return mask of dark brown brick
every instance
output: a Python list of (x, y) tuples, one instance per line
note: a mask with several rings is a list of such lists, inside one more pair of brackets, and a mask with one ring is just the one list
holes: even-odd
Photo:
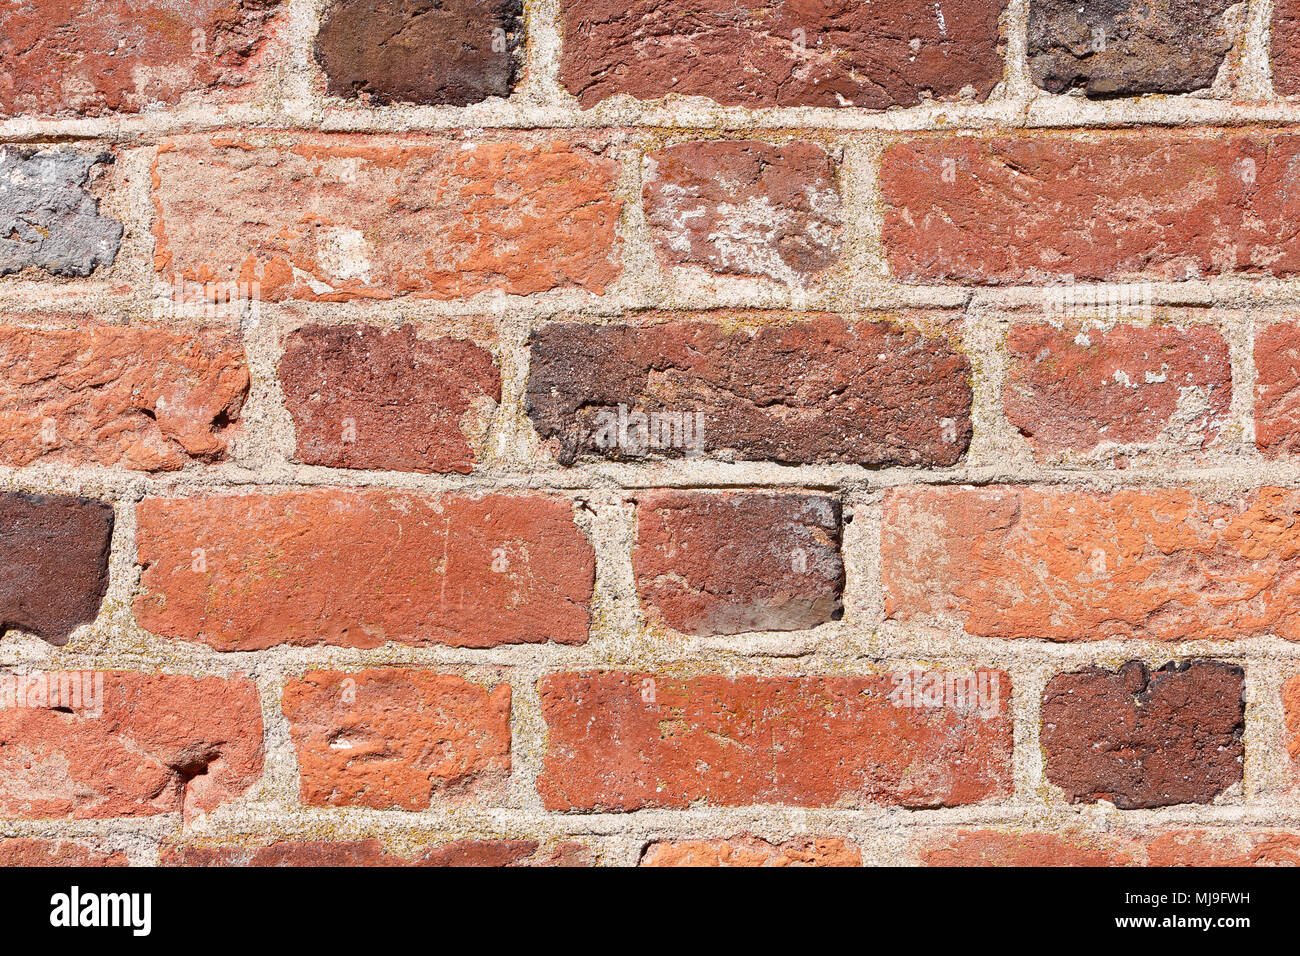
[(1139, 809), (1187, 803), (1205, 803), (1243, 779), (1244, 669), (1217, 661), (1169, 663), (1152, 674), (1142, 662), (1130, 661), (1114, 672), (1095, 667), (1055, 676), (1044, 691), (1042, 713), (1042, 746), (1046, 756), (1046, 775), (1072, 803), (1108, 800), (1121, 809)]
[(286, 402), (297, 429), (297, 459), (306, 463), (348, 468), (370, 468), (425, 472), (470, 472), (475, 461), (500, 395), (500, 374), (489, 351), (469, 341), (446, 337), (434, 340), (418, 338), (412, 325), (390, 332), (358, 325), (304, 327), (290, 334), (279, 369)]
[(398, 102), (463, 106), (494, 96), (509, 97), (517, 74), (517, 50), (522, 34), (522, 0), (335, 0), (326, 12), (316, 41), (316, 57), (326, 75), (330, 95), (358, 96), (378, 104)]
[(726, 0), (564, 0), (561, 81), (586, 107), (617, 92), (648, 100), (670, 93), (707, 96), (727, 105), (852, 107), (877, 109), (914, 105), (928, 98), (951, 99), (968, 87), (982, 100), (1002, 77), (999, 17), (1004, 4), (998, 0), (964, 0), (939, 6), (931, 0), (891, 0), (887, 3), (864, 4), (850, 0), (760, 5), (735, 4)]
[[(959, 460), (971, 439), (969, 363), (943, 336), (929, 336), (903, 324), (865, 322), (853, 324), (833, 315), (814, 315), (804, 322), (777, 313), (710, 313), (710, 321), (674, 320), (673, 315), (651, 314), (641, 326), (556, 323), (544, 327), (533, 337), (526, 400), (528, 414), (561, 462), (568, 464), (585, 455), (631, 460), (649, 453), (671, 457), (697, 455), (795, 463), (844, 462), (866, 465), (950, 465)], [(685, 440), (652, 442), (649, 416), (681, 415)], [(638, 430), (635, 414), (647, 415), (646, 425)]]
[(74, 628), (95, 619), (108, 583), (108, 558), (114, 519), (113, 509), (107, 502), (71, 497), (42, 496), (19, 493), (0, 493), (0, 629), (17, 628), (32, 633), (57, 646), (65, 644)]
[(1152, 93), (1183, 93), (1210, 87), (1236, 36), (1224, 14), (1237, 0), (1031, 0), (1029, 12), (1029, 62), (1035, 84), (1055, 94), (1081, 86), (1090, 97), (1128, 96)]
[(836, 261), (840, 250), (840, 198), (834, 161), (819, 146), (796, 142), (780, 147), (753, 141), (683, 143), (649, 155), (644, 162), (643, 195), (647, 218), (661, 258), (668, 264), (701, 266), (719, 274), (769, 277), (778, 281), (797, 282), (821, 271)]
[(648, 494), (640, 500), (634, 563), (638, 592), (650, 615), (681, 632), (702, 636), (766, 630), (786, 631), (813, 627), (841, 617), (844, 568), (840, 552), (842, 517), (839, 501), (824, 495), (661, 491)]

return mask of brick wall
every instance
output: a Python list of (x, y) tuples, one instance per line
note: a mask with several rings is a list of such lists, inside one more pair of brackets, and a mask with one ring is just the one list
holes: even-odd
[(590, 0), (258, 0), (100, 5), (80, 0), (0, 9), (0, 763), (0, 859), (11, 862), (628, 865), (1292, 863), (1300, 854), (1300, 151), (1300, 4), (1288, 0), (1168, 4), (971, 0), (736, 4)]

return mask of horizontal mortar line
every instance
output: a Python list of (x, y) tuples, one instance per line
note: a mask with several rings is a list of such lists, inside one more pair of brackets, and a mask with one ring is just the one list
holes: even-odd
[(648, 474), (636, 470), (647, 466), (580, 466), (570, 470), (530, 470), (526, 464), (512, 470), (485, 471), (465, 476), (429, 475), (407, 472), (364, 472), (289, 465), (299, 473), (284, 475), (284, 466), (264, 473), (196, 470), (157, 475), (91, 466), (74, 466), (53, 470), (50, 466), (0, 467), (0, 485), (15, 490), (56, 492), (75, 487), (136, 500), (143, 496), (212, 492), (283, 492), (296, 490), (383, 491), (437, 494), (452, 493), (526, 492), (584, 498), (624, 491), (765, 489), (806, 490), (831, 494), (857, 492), (866, 493), (910, 486), (944, 487), (1002, 485), (1105, 493), (1127, 489), (1188, 489), (1210, 495), (1222, 490), (1233, 495), (1267, 486), (1300, 490), (1300, 462), (1271, 462), (1261, 459), (1179, 469), (1161, 460), (1108, 471), (1077, 469), (1036, 469), (1022, 462), (943, 469), (888, 468), (872, 469), (861, 466), (788, 466), (759, 461), (743, 464), (708, 462), (657, 470)]
[[(863, 831), (989, 826), (1021, 826), (1092, 829), (1103, 823), (1108, 829), (1249, 825), (1268, 828), (1300, 826), (1300, 805), (1272, 800), (1251, 805), (1189, 804), (1147, 810), (1124, 810), (1060, 803), (1014, 802), (929, 809), (892, 807), (834, 808), (763, 804), (674, 810), (651, 808), (621, 812), (554, 812), (525, 807), (483, 806), (406, 811), (347, 807), (333, 808), (272, 806), (262, 810), (293, 815), (289, 818), (304, 828), (323, 825), (346, 828), (351, 832), (362, 826), (377, 833), (427, 829), (455, 832), (517, 832), (524, 830), (545, 834), (607, 836), (634, 830), (706, 832), (719, 826), (752, 825), (791, 828), (810, 836), (809, 828), (832, 827)], [(267, 819), (252, 808), (223, 808), (210, 815), (202, 830), (187, 828), (183, 836), (204, 838), (220, 832), (261, 824)]]
[[(1300, 659), (1300, 643), (1273, 636), (1252, 636), (1233, 639), (1193, 639), (1181, 641), (1163, 641), (1147, 638), (1058, 641), (1029, 637), (1005, 638), (968, 633), (958, 625), (942, 630), (902, 621), (889, 620), (873, 624), (865, 622), (861, 626), (877, 645), (861, 649), (848, 642), (842, 650), (834, 646), (825, 654), (852, 660), (882, 660), (995, 658), (1012, 666), (1020, 664), (1064, 664), (1121, 658), (1165, 661), (1172, 657), (1209, 656), (1252, 662)], [(843, 640), (850, 642), (855, 632), (851, 624)], [(820, 649), (805, 656), (816, 660), (822, 653)], [(770, 653), (762, 656), (780, 659)]]
[(133, 837), (145, 839), (165, 840), (181, 832), (179, 814), (161, 814), (147, 817), (123, 817), (67, 820), (55, 818), (47, 818), (29, 821), (14, 819), (0, 820), (0, 838), (27, 838), (49, 836), (60, 838)]
[[(853, 645), (851, 632), (817, 638), (815, 631), (771, 632), (736, 637), (735, 647), (704, 646), (692, 649), (679, 638), (661, 637), (650, 631), (621, 632), (610, 640), (599, 634), (584, 645), (523, 644), (481, 648), (392, 644), (365, 649), (334, 645), (280, 645), (253, 651), (219, 651), (191, 639), (146, 636), (150, 647), (141, 651), (138, 636), (129, 651), (110, 647), (47, 652), (0, 649), (0, 668), (29, 668), (38, 670), (163, 669), (185, 675), (231, 676), (254, 673), (285, 679), (314, 669), (445, 668), (524, 684), (563, 670), (667, 670), (700, 675), (719, 671), (769, 676), (877, 676), (890, 673), (898, 665), (954, 663), (960, 669), (976, 666), (1018, 670), (1031, 667), (1063, 667), (1140, 659), (1158, 667), (1171, 660), (1208, 657), (1249, 666), (1300, 661), (1300, 644), (1275, 637), (1209, 641), (1157, 642), (1149, 639), (1057, 642), (1028, 638), (1004, 639), (975, 636), (959, 631), (919, 638), (885, 637), (876, 648)], [(763, 647), (748, 649), (741, 643), (747, 638), (805, 640), (811, 637), (818, 644), (806, 653), (782, 654)], [(629, 636), (638, 642), (634, 650), (621, 650), (618, 645)]]
[(586, 111), (566, 102), (539, 101), (522, 98), (465, 107), (409, 106), (369, 108), (330, 104), (322, 99), (313, 103), (308, 117), (261, 107), (197, 107), (90, 118), (56, 117), (13, 117), (0, 121), (0, 139), (27, 141), (46, 138), (122, 139), (128, 137), (189, 135), (238, 126), (257, 130), (295, 132), (399, 134), (461, 130), (506, 131), (669, 129), (735, 132), (808, 128), (834, 132), (908, 133), (1046, 129), (1214, 126), (1239, 127), (1300, 123), (1300, 103), (1280, 98), (1269, 100), (1240, 100), (1203, 96), (1158, 96), (1101, 102), (1074, 95), (1045, 94), (990, 100), (983, 103), (937, 103), (882, 111), (850, 108), (723, 106), (706, 98), (667, 106), (618, 96)]
[[(647, 312), (707, 313), (738, 310), (813, 315), (826, 312), (852, 316), (915, 310), (953, 311), (1013, 310), (1012, 320), (1037, 311), (1060, 320), (1137, 321), (1162, 318), (1156, 310), (1182, 308), (1188, 321), (1217, 322), (1216, 309), (1235, 314), (1273, 306), (1279, 309), (1300, 305), (1300, 278), (1278, 278), (1240, 274), (1209, 279), (1168, 282), (1132, 277), (1111, 281), (1095, 280), (1028, 285), (996, 285), (879, 283), (868, 289), (824, 293), (769, 283), (758, 277), (727, 278), (759, 287), (748, 295), (713, 295), (704, 300), (667, 293), (655, 296), (615, 293), (594, 297), (576, 290), (560, 290), (524, 297), (485, 292), (461, 301), (403, 297), (386, 300), (353, 299), (339, 304), (292, 299), (259, 304), (274, 314), (256, 324), (275, 326), (325, 320), (332, 326), (374, 317), (413, 323), (460, 318), (484, 318), (496, 321), (634, 317)], [(191, 314), (177, 316), (157, 315), (157, 291), (168, 288), (166, 276), (159, 276), (156, 289), (131, 296), (114, 295), (108, 278), (83, 286), (28, 277), (0, 279), (0, 305), (38, 319), (101, 306), (104, 317), (152, 319), (179, 328), (206, 323), (233, 329), (251, 324), (234, 316)], [(1085, 290), (1105, 295), (1107, 290), (1130, 290), (1141, 287), (1147, 302), (1113, 310), (1089, 303), (1061, 306), (1061, 290)]]

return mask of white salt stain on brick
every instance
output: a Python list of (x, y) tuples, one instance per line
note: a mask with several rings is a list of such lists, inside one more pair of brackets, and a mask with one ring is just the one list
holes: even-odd
[(371, 274), (371, 258), (373, 247), (360, 230), (348, 227), (335, 227), (327, 230), (320, 254), (321, 266), (332, 276), (339, 279), (358, 279), (369, 281)]

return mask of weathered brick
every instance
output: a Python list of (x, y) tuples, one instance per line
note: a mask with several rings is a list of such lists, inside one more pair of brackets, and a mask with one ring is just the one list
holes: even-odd
[(490, 351), (471, 342), (450, 337), (422, 340), (411, 325), (390, 332), (358, 325), (301, 327), (289, 336), (279, 368), (287, 409), (293, 418), (297, 435), (297, 461), (344, 468), (370, 468), (425, 472), (469, 472), (479, 456), (491, 418), (500, 399), (500, 373)]
[(1140, 865), (1142, 861), (1141, 845), (1115, 834), (1096, 834), (1081, 832), (1049, 832), (982, 830), (959, 830), (948, 832), (932, 833), (923, 831), (912, 841), (916, 858), (921, 865), (936, 867), (975, 867), (998, 866), (1031, 867), (1058, 867), (1071, 866), (1102, 867)]
[(1282, 699), (1287, 736), (1285, 743), (1289, 757), (1300, 774), (1300, 675), (1286, 680), (1282, 690)]
[(206, 812), (245, 793), (261, 776), (263, 757), (261, 708), (255, 683), (243, 678), (200, 678), (112, 672), (104, 673), (99, 712), (84, 706), (82, 710), (36, 705), (29, 695), (26, 706), (0, 707), (0, 815), (29, 819), (53, 817), (92, 818)]
[(931, 98), (950, 99), (965, 91), (982, 100), (1002, 78), (999, 19), (1004, 4), (995, 0), (960, 0), (938, 7), (925, 0), (899, 0), (869, 7), (845, 0), (823, 3), (743, 7), (716, 0), (693, 3), (638, 0), (630, 4), (613, 0), (564, 0), (561, 81), (586, 106), (621, 92), (646, 100), (671, 93), (707, 96), (727, 105), (852, 107), (879, 109), (914, 105)]
[(279, 841), (251, 846), (182, 844), (164, 847), (159, 864), (167, 866), (238, 866), (271, 867), (321, 866), (340, 867), (448, 866), (463, 867), (580, 866), (591, 864), (585, 848), (575, 843), (564, 843), (548, 847), (531, 840), (498, 839), (488, 840), (462, 840), (438, 845), (409, 857), (387, 850), (377, 838), (348, 841)]
[(1233, 827), (1224, 829), (1176, 830), (1147, 841), (1147, 865), (1165, 867), (1175, 866), (1228, 867), (1263, 866), (1300, 866), (1300, 832), (1281, 830), (1255, 830)]
[(824, 495), (723, 492), (657, 491), (641, 497), (637, 511), (637, 537), (632, 559), (638, 593), (650, 617), (686, 634), (704, 636), (764, 630), (787, 631), (814, 627), (841, 617), (844, 567), (840, 552), (842, 520), (840, 501)]
[(1227, 343), (1214, 328), (1118, 325), (1112, 328), (1037, 324), (1013, 326), (1008, 336), (1009, 368), (1003, 399), (1008, 421), (1029, 439), (1039, 460), (1050, 460), (1070, 451), (1086, 452), (1104, 448), (1139, 451), (1157, 441), (1176, 448), (1199, 449), (1216, 442), (1227, 422), (1231, 401), (1231, 369)]
[(1300, 834), (1284, 830), (1252, 830), (1232, 827), (1215, 830), (1180, 829), (1165, 831), (1115, 832), (990, 830), (922, 831), (912, 844), (919, 863), (930, 866), (1106, 867), (1119, 866), (1205, 866), (1228, 867), (1253, 866), (1294, 866), (1300, 863)]
[(86, 277), (100, 266), (113, 264), (123, 236), (123, 224), (106, 214), (101, 214), (93, 185), (96, 171), (114, 162), (113, 153), (41, 147), (8, 146), (0, 148), (0, 235), (0, 277), (33, 268), (58, 276)]
[(108, 584), (108, 559), (114, 520), (113, 508), (108, 502), (67, 496), (46, 496), (0, 491), (0, 632), (14, 627), (31, 633), (56, 646), (64, 645), (76, 627), (95, 620)]
[(1287, 95), (1300, 93), (1300, 3), (1295, 0), (1274, 0), (1271, 27), (1271, 63), (1274, 89), (1278, 94)]
[(490, 96), (510, 96), (518, 70), (517, 48), (522, 37), (522, 0), (334, 0), (325, 10), (315, 45), (315, 55), (327, 79), (328, 93), (339, 96), (359, 96), (364, 102), (434, 104), (462, 106), (479, 102)]
[(1254, 355), (1256, 367), (1255, 412), (1255, 444), (1264, 455), (1274, 458), (1300, 453), (1300, 323), (1283, 322), (1267, 326), (1257, 333)]
[(970, 136), (921, 137), (897, 143), (884, 151), (881, 169), (885, 248), (894, 277), (909, 282), (956, 280), (982, 283), (1145, 279), (1179, 280), (1231, 273), (1258, 273), (1284, 277), (1300, 271), (1300, 193), (1291, 188), (1291, 171), (1300, 158), (1300, 139), (1287, 135), (1215, 133), (1211, 138), (1174, 132), (1085, 136), (1057, 134), (992, 139)]
[(575, 842), (561, 842), (541, 847), (535, 840), (461, 840), (435, 847), (420, 855), (421, 864), (426, 866), (483, 867), (545, 866), (574, 868), (593, 866), (596, 859), (587, 847)]
[(85, 867), (89, 866), (116, 867), (129, 865), (126, 856), (120, 851), (100, 851), (71, 840), (53, 839), (9, 838), (0, 840), (0, 867)]
[(683, 143), (648, 155), (644, 161), (642, 195), (648, 222), (661, 260), (672, 265), (696, 265), (719, 274), (761, 276), (795, 284), (822, 271), (837, 260), (841, 247), (840, 197), (834, 161), (819, 146), (799, 142), (778, 146), (752, 141)]
[(0, 385), (0, 463), (21, 467), (35, 462), (72, 465), (97, 464), (147, 470), (176, 470), (193, 461), (215, 462), (225, 458), (229, 437), (247, 394), (250, 381), (238, 335), (214, 330), (182, 333), (151, 327), (85, 325), (82, 317), (68, 317), (80, 327), (45, 329), (0, 326), (0, 365), (7, 371)]
[(1243, 779), (1244, 669), (1217, 661), (1196, 660), (1168, 664), (1153, 673), (1141, 662), (1129, 661), (1114, 672), (1097, 667), (1054, 676), (1043, 693), (1041, 742), (1046, 759), (1046, 776), (1072, 803), (1108, 800), (1121, 809), (1138, 809), (1188, 803), (1206, 803)]
[(156, 104), (174, 104), (191, 91), (210, 90), (220, 93), (253, 83), (266, 64), (268, 42), (278, 28), (279, 0), (189, 0), (181, 6), (162, 0), (132, 0), (110, 6), (91, 0), (61, 0), (54, 2), (7, 4), (0, 10), (0, 115), (24, 113), (54, 115), (69, 113), (100, 115), (111, 111), (138, 112)]
[(860, 849), (842, 839), (830, 838), (799, 839), (777, 844), (745, 835), (723, 840), (656, 841), (644, 848), (639, 866), (656, 867), (855, 867), (862, 865)]
[[(679, 677), (649, 673), (591, 672), (549, 675), (540, 682), (542, 707), (549, 731), (546, 755), (537, 787), (548, 810), (626, 811), (649, 807), (676, 808), (774, 803), (813, 806), (854, 807), (878, 803), (918, 807), (954, 806), (1004, 797), (1011, 792), (1011, 724), (1006, 709), (988, 720), (962, 707), (897, 707), (890, 700), (890, 677)], [(1001, 693), (1011, 698), (1008, 675), (996, 671)]]
[(1235, 0), (1074, 0), (1030, 0), (1028, 25), (1029, 63), (1034, 83), (1055, 94), (1080, 86), (1091, 97), (1110, 97), (1157, 93), (1185, 93), (1211, 86), (1238, 34), (1235, 23), (1224, 15)]
[(971, 440), (970, 364), (944, 335), (921, 332), (908, 323), (847, 321), (834, 315), (813, 315), (805, 322), (783, 313), (711, 312), (709, 321), (680, 320), (672, 314), (651, 313), (642, 326), (557, 322), (542, 327), (532, 338), (525, 409), (562, 464), (590, 455), (632, 460), (648, 454), (667, 456), (720, 456), (791, 463), (842, 462), (866, 465), (954, 465)]
[(996, 486), (977, 488), (916, 488), (891, 491), (886, 499), (882, 537), (882, 575), (888, 617), (903, 620), (932, 615), (955, 619), (971, 634), (1009, 638), (1041, 638), (1064, 641), (1130, 638), (1165, 640), (1224, 639), (1271, 634), (1290, 640), (1300, 640), (1300, 521), (1300, 493), (1268, 487), (1240, 499), (1217, 502), (1183, 489), (1130, 489), (1108, 493)]
[(586, 640), (594, 575), (593, 549), (574, 522), (569, 500), (541, 495), (426, 495), (379, 491), (305, 490), (299, 491), (143, 499), (137, 508), (139, 561), (144, 567), (134, 611), (142, 627), (169, 637), (203, 641), (221, 650), (254, 650), (281, 644), (377, 647), (386, 642), (480, 647), (526, 642), (578, 643)]
[(486, 291), (525, 294), (570, 287), (599, 293), (619, 275), (615, 231), (622, 203), (612, 195), (617, 164), (589, 146), (562, 142), (461, 142), (450, 138), (307, 137), (294, 141), (198, 137), (164, 142), (154, 165), (155, 265), (160, 273), (189, 280), (255, 283), (262, 299), (302, 298), (332, 301), (405, 295), (447, 300)]
[(380, 809), (426, 809), (436, 801), (490, 800), (501, 795), (511, 770), (510, 685), (503, 682), (490, 689), (455, 676), (415, 670), (374, 669), (354, 673), (315, 671), (285, 685), (282, 706), (297, 753), (302, 802), (316, 806), (364, 806)]

